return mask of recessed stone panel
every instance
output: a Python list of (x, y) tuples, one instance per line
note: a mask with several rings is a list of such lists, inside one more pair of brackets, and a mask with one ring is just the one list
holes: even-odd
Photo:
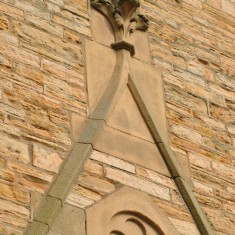
[(116, 59), (116, 55), (115, 51), (102, 45), (87, 40), (86, 43), (86, 48), (87, 70), (87, 79), (88, 91), (89, 113), (93, 112), (97, 103), (101, 97), (106, 87), (112, 76), (113, 71), (115, 66)]
[(114, 109), (107, 122), (107, 125), (115, 128), (121, 131), (149, 141), (154, 143), (154, 141), (150, 132), (134, 99), (128, 87), (127, 86), (121, 95), (121, 96), (117, 104), (114, 108)]
[(155, 69), (151, 66), (138, 60), (133, 59), (130, 61), (131, 67), (132, 75), (131, 77), (134, 81), (146, 106), (146, 107), (151, 114), (161, 136), (164, 142), (168, 143), (167, 125), (166, 121), (165, 106), (165, 102), (164, 98), (162, 80), (161, 75), (161, 71)]
[(91, 7), (92, 23), (92, 28), (94, 39), (95, 41), (108, 47), (110, 47), (113, 42), (115, 42), (115, 39), (112, 27), (111, 26), (111, 25), (105, 17), (105, 16), (98, 12), (92, 8)]

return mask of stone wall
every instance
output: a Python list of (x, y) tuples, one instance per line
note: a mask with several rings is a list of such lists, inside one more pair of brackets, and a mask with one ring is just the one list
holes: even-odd
[[(74, 143), (73, 135), (72, 114), (84, 117), (88, 115), (85, 46), (85, 39), (92, 40), (93, 36), (91, 15), (88, 0), (0, 0), (0, 173), (0, 234), (8, 235), (12, 234), (21, 235), (33, 218), (33, 214), (42, 197), (51, 185)], [(233, 235), (235, 228), (234, 214), (235, 188), (234, 184), (235, 174), (235, 6), (234, 0), (141, 0), (141, 11), (150, 18), (149, 37), (152, 65), (161, 71), (164, 83), (165, 103), (169, 137), (172, 149), (181, 164), (189, 166), (190, 170), (187, 174), (192, 176), (192, 183), (197, 199), (208, 216), (216, 235)], [(81, 208), (86, 208), (115, 190), (120, 184), (134, 187), (151, 195), (156, 203), (162, 210), (181, 234), (198, 234), (196, 227), (172, 179), (153, 171), (94, 150), (82, 173), (67, 199), (67, 204)]]

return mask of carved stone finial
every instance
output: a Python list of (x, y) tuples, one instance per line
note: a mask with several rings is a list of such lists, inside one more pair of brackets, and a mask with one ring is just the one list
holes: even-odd
[[(116, 43), (123, 45), (127, 42), (131, 34), (133, 34), (136, 30), (147, 31), (149, 24), (148, 18), (137, 11), (140, 6), (140, 0), (91, 0), (91, 6), (100, 12), (108, 19), (112, 26), (114, 31), (115, 37), (116, 42), (112, 44), (112, 47)], [(124, 49), (131, 48), (127, 44)], [(131, 53), (133, 56), (133, 47)], [(121, 48), (115, 46), (113, 48)]]

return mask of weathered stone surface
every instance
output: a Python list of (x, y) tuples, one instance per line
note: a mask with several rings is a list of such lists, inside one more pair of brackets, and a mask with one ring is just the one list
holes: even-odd
[(75, 185), (74, 189), (71, 191), (75, 194), (77, 194), (92, 200), (97, 201), (101, 200), (102, 198), (100, 194), (96, 192), (93, 191), (95, 190), (85, 188), (85, 187), (79, 185)]
[(29, 148), (27, 144), (22, 142), (20, 142), (15, 139), (7, 137), (2, 135), (1, 137), (0, 135), (0, 151), (1, 155), (11, 157), (25, 163), (29, 163), (30, 159), (29, 154)]
[(94, 200), (88, 199), (88, 198), (78, 194), (72, 193), (70, 193), (67, 198), (66, 201), (66, 203), (72, 206), (74, 206), (80, 208), (86, 208), (88, 206), (92, 205), (94, 202)]
[(174, 218), (169, 218), (171, 222), (177, 229), (180, 233), (180, 234), (185, 235), (191, 234), (194, 235), (200, 235), (200, 234), (196, 226), (192, 223), (186, 221), (178, 220)]
[(144, 179), (139, 178), (133, 175), (123, 172), (120, 170), (115, 169), (108, 167), (106, 167), (106, 175), (108, 179), (114, 180), (128, 186), (133, 187), (140, 190), (148, 193), (156, 197), (158, 197), (165, 200), (170, 200), (170, 194), (169, 189), (168, 187), (160, 186), (154, 183), (148, 181)]
[[(82, 52), (80, 47), (63, 42), (62, 40), (57, 37), (50, 35), (49, 34), (22, 23), (17, 22), (14, 24), (14, 28), (15, 34), (21, 37), (23, 42), (24, 42), (24, 47), (43, 55), (44, 55), (52, 59), (66, 63), (75, 67), (78, 67), (78, 62), (81, 62)], [(63, 59), (65, 58), (69, 58), (69, 60)]]
[(0, 11), (10, 16), (20, 19), (22, 19), (24, 15), (24, 12), (21, 10), (6, 4), (2, 3), (1, 3), (0, 7)]
[(113, 157), (97, 151), (93, 151), (93, 152), (90, 158), (95, 160), (106, 164), (123, 170), (133, 173), (135, 173), (135, 167), (134, 165), (117, 158)]
[(0, 16), (0, 30), (7, 31), (9, 28), (9, 21), (7, 20), (8, 19), (2, 16)]
[(3, 211), (8, 212), (6, 211), (11, 211), (15, 217), (26, 218), (24, 219), (29, 219), (30, 213), (29, 209), (25, 207), (21, 206), (9, 201), (3, 200), (1, 198), (0, 202), (1, 200), (0, 206), (0, 210)]
[(93, 174), (98, 174), (96, 175), (102, 176), (104, 174), (104, 170), (102, 165), (96, 162), (91, 160), (87, 160), (87, 161), (84, 167), (85, 170)]
[[(0, 178), (2, 184), (30, 193), (43, 194), (50, 186), (54, 173), (47, 173), (58, 171), (51, 166), (47, 169), (48, 161), (33, 160), (33, 146), (38, 145), (51, 154), (56, 151), (64, 157), (73, 143), (72, 134), (76, 128), (78, 136), (80, 128), (75, 121), (72, 125), (71, 112), (76, 113), (81, 116), (87, 116), (86, 91), (90, 92), (90, 80), (86, 88), (86, 68), (90, 67), (87, 72), (93, 75), (92, 85), (96, 93), (94, 104), (101, 96), (113, 69), (115, 52), (109, 48), (114, 39), (111, 28), (106, 28), (107, 20), (100, 13), (90, 11), (87, 0), (53, 0), (47, 1), (37, 0), (0, 0), (0, 128), (1, 132), (0, 143)], [(192, 180), (196, 196), (204, 207), (217, 235), (233, 235), (234, 199), (235, 194), (233, 185), (234, 171), (234, 147), (235, 141), (233, 124), (235, 114), (234, 81), (235, 69), (234, 12), (234, 0), (197, 0), (173, 1), (163, 0), (161, 1), (141, 1), (140, 14), (149, 15), (149, 33), (136, 32), (132, 36), (141, 34), (131, 39), (135, 46), (138, 65), (134, 66), (136, 70), (143, 68), (142, 63), (152, 64), (156, 69), (154, 77), (158, 77), (158, 71), (162, 74), (165, 97), (160, 103), (167, 103), (167, 129), (176, 159), (184, 159), (180, 166), (187, 168), (189, 159), (191, 167), (191, 178), (189, 169), (183, 172)], [(118, 154), (110, 151), (110, 145), (104, 156), (87, 161), (85, 171), (95, 177), (105, 179), (103, 170), (107, 167), (140, 178), (145, 181), (162, 185), (167, 184), (170, 188), (170, 200), (167, 204), (164, 199), (158, 199), (158, 205), (171, 217), (177, 219), (178, 228), (185, 234), (187, 229), (193, 234), (193, 222), (180, 198), (168, 179), (157, 172), (146, 163), (147, 168), (139, 165), (139, 161), (129, 161), (120, 150)], [(10, 194), (3, 199), (2, 205), (10, 210), (1, 209), (0, 224), (0, 234), (9, 235), (13, 234), (22, 235), (29, 219), (25, 210), (32, 208), (33, 200), (29, 203), (17, 202)], [(77, 206), (84, 207), (102, 199), (104, 196), (81, 187), (73, 192), (73, 203)], [(89, 44), (101, 43), (98, 57), (94, 50), (90, 55), (102, 65), (89, 65), (89, 56), (85, 57), (90, 47), (84, 45), (84, 39), (90, 39), (90, 35), (95, 42)], [(37, 224), (33, 234), (48, 231), (47, 225)], [(141, 87), (150, 84), (147, 74), (140, 71), (143, 81)], [(161, 110), (156, 101), (149, 100), (154, 108)], [(22, 208), (23, 215), (17, 210)], [(163, 166), (159, 164), (160, 171)], [(146, 89), (148, 95), (150, 89)], [(90, 109), (92, 105), (89, 99)]]
[(28, 205), (30, 201), (29, 193), (23, 191), (14, 186), (9, 185), (2, 183), (0, 183), (0, 196), (13, 201), (17, 202), (26, 203), (24, 204)]
[(40, 170), (36, 168), (29, 167), (25, 165), (13, 163), (14, 162), (9, 162), (8, 165), (9, 170), (20, 173), (22, 175), (21, 176), (18, 180), (21, 185), (27, 189), (32, 190), (33, 187), (33, 190), (43, 193), (47, 190), (50, 182), (52, 181), (53, 177), (47, 173), (43, 172)]
[(100, 179), (96, 177), (89, 175), (83, 174), (83, 175), (79, 177), (78, 183), (83, 186), (87, 188), (89, 188), (93, 190), (102, 194), (112, 193), (110, 192), (114, 191), (115, 187), (114, 185), (106, 180), (102, 179)]
[(44, 148), (43, 146), (35, 144), (33, 147), (33, 165), (37, 167), (42, 168), (46, 170), (54, 172), (58, 172), (61, 164), (62, 162), (62, 160), (58, 154), (52, 150)]
[(149, 179), (154, 182), (170, 188), (176, 189), (176, 186), (173, 181), (169, 178), (165, 176), (161, 175), (156, 172), (140, 167), (136, 167), (136, 171), (137, 175), (145, 178)]

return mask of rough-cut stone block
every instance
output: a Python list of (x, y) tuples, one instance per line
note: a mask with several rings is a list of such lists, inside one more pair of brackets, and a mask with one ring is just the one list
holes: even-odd
[(105, 164), (121, 169), (132, 173), (135, 173), (135, 167), (134, 165), (122, 160), (108, 155), (97, 151), (93, 151), (93, 152), (90, 158)]
[(8, 137), (3, 135), (1, 136), (0, 137), (0, 151), (1, 155), (12, 157), (20, 161), (25, 163), (29, 163), (30, 160), (29, 153), (28, 145), (24, 143)]
[(78, 194), (72, 193), (70, 193), (67, 198), (66, 201), (67, 204), (80, 208), (86, 208), (88, 206), (92, 205), (94, 202), (95, 201), (88, 198)]
[(170, 192), (168, 187), (166, 187), (160, 186), (154, 183), (144, 179), (139, 178), (135, 176), (124, 172), (120, 170), (115, 169), (108, 167), (106, 167), (106, 174), (107, 178), (114, 180), (128, 186), (133, 187), (140, 190), (148, 193), (156, 197), (166, 200), (170, 200)]
[(192, 153), (189, 154), (189, 159), (191, 164), (196, 166), (197, 167), (209, 170), (211, 170), (211, 160), (206, 158), (205, 157), (198, 154)]
[(24, 15), (24, 12), (21, 10), (15, 7), (13, 7), (9, 5), (2, 3), (0, 5), (0, 11), (10, 16), (14, 17), (18, 19), (22, 19)]
[(20, 217), (24, 218), (29, 219), (30, 213), (29, 209), (20, 205), (18, 205), (12, 202), (0, 199), (0, 210), (5, 211), (11, 211), (11, 213), (13, 213), (16, 217)]
[(156, 172), (140, 167), (136, 167), (136, 171), (137, 175), (145, 178), (150, 180), (154, 182), (173, 189), (176, 189), (176, 186), (171, 178), (167, 177), (163, 175), (161, 175)]
[(226, 177), (229, 181), (229, 179), (233, 181), (234, 181), (235, 177), (235, 169), (230, 166), (226, 165), (222, 163), (213, 161), (212, 164), (212, 169), (214, 169), (218, 175)]
[(42, 168), (46, 170), (54, 172), (58, 172), (61, 164), (62, 162), (62, 160), (58, 154), (53, 150), (47, 149), (44, 147), (40, 145), (36, 144), (34, 144), (33, 149), (33, 165), (37, 167)]
[(60, 17), (61, 16), (54, 15), (53, 17), (53, 21), (57, 24), (61, 25), (67, 28), (75, 31), (82, 34), (90, 37), (91, 36), (91, 32), (89, 22), (88, 23), (87, 19), (80, 18), (74, 19), (72, 18), (68, 19)]
[(195, 224), (185, 221), (176, 219), (174, 218), (169, 218), (172, 223), (182, 235), (200, 235), (200, 234), (196, 226), (195, 225)]
[(0, 50), (10, 58), (14, 60), (19, 61), (22, 63), (29, 65), (31, 65), (38, 68), (40, 67), (40, 61), (39, 57), (35, 55), (32, 53), (30, 53), (23, 49), (9, 43), (2, 41), (1, 40), (0, 49)]
[(83, 186), (89, 189), (93, 190), (102, 194), (106, 194), (110, 193), (115, 190), (115, 186), (111, 183), (104, 179), (99, 179), (98, 177), (90, 176), (92, 175), (83, 174), (83, 175), (79, 177), (78, 183)]
[(51, 73), (57, 77), (58, 77), (63, 80), (64, 80), (69, 83), (77, 85), (81, 87), (85, 87), (84, 86), (85, 81), (84, 80), (83, 70), (82, 64), (78, 71), (71, 68), (70, 69), (66, 67), (61, 64), (55, 63), (51, 61), (47, 60), (43, 59), (45, 60), (42, 60), (42, 65), (44, 70)]
[(20, 202), (25, 204), (28, 205), (30, 201), (30, 197), (29, 193), (23, 191), (19, 189), (15, 186), (8, 185), (3, 183), (0, 183), (0, 196), (5, 198), (16, 202)]
[(0, 16), (0, 30), (7, 31), (9, 28), (9, 22), (7, 18), (2, 16)]
[(85, 171), (87, 171), (93, 174), (97, 174), (97, 175), (101, 176), (105, 173), (104, 172), (103, 166), (96, 162), (91, 160), (87, 160), (87, 161), (84, 167)]

